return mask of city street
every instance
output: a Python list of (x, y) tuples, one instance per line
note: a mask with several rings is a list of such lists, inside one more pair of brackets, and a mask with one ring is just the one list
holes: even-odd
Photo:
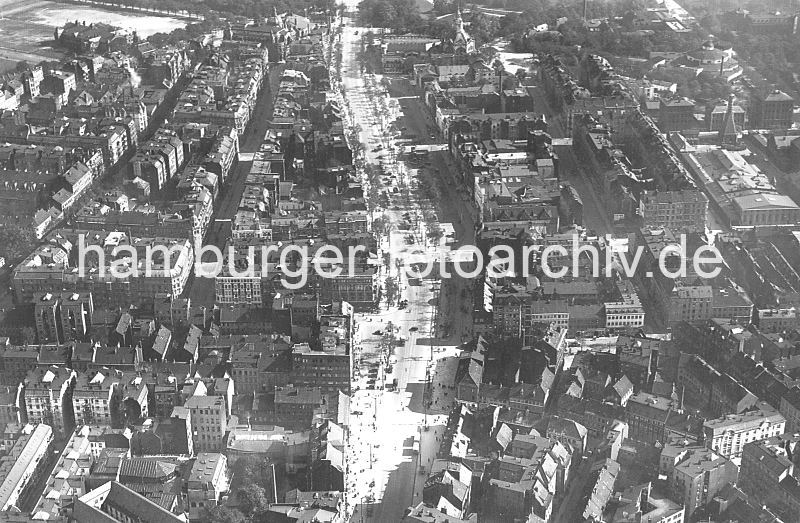
[[(388, 99), (379, 76), (373, 78), (362, 76), (357, 59), (362, 28), (355, 27), (350, 19), (344, 18), (342, 84), (350, 125), (360, 124), (359, 141), (364, 144), (366, 165), (381, 166), (391, 180), (380, 190), (388, 195), (390, 204), (383, 209), (376, 208), (377, 202), (369, 202), (370, 209), (390, 222), (388, 238), (382, 238), (380, 258), (388, 252), (390, 261), (381, 275), (396, 278), (404, 306), (382, 302), (378, 312), (357, 315), (356, 360), (358, 369), (351, 406), (350, 440), (346, 457), (348, 463), (347, 488), (349, 510), (353, 510), (352, 521), (400, 521), (408, 507), (421, 501), (422, 490), (429, 468), (436, 456), (448, 413), (453, 404), (453, 392), (440, 385), (452, 385), (459, 345), (471, 334), (470, 307), (466, 307), (469, 282), (457, 277), (441, 282), (436, 271), (428, 278), (408, 278), (405, 269), (411, 262), (440, 260), (453, 245), (474, 240), (474, 212), (464, 203), (448, 169), (445, 152), (431, 153), (427, 165), (416, 168), (396, 160), (396, 145), (391, 133), (392, 122), (403, 116), (395, 126), (406, 126), (420, 137), (428, 137), (428, 117), (416, 98)], [(434, 245), (429, 242), (427, 223), (419, 218), (434, 212), (438, 223), (452, 223), (454, 235), (452, 246)], [(364, 175), (365, 194), (369, 194), (369, 180)], [(388, 346), (394, 339), (395, 346), (393, 357)], [(397, 380), (397, 391), (391, 391), (393, 380)]]
[[(214, 221), (210, 223), (204, 242), (222, 249), (230, 237), (231, 231), (231, 220), (238, 210), (246, 179), (252, 165), (252, 160), (247, 161), (243, 158), (249, 158), (258, 150), (264, 139), (272, 113), (275, 94), (283, 68), (279, 66), (270, 68), (250, 122), (240, 138), (240, 158), (231, 172), (230, 177), (221, 188), (219, 196), (215, 204)], [(215, 282), (213, 278), (195, 278), (189, 290), (192, 306), (204, 306), (210, 309), (215, 305)]]

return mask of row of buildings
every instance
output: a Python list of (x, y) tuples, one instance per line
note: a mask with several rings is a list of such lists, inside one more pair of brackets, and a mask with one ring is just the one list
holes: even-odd
[[(109, 170), (125, 178), (122, 187), (83, 199), (76, 195), (67, 225), (42, 227), (41, 242), (12, 275), (16, 302), (32, 308), (38, 345), (12, 345), (7, 338), (0, 340), (4, 434), (2, 454), (4, 509), (13, 508), (21, 518), (92, 521), (200, 521), (253, 479), (237, 472), (236, 461), (272, 463), (269, 517), (291, 522), (317, 516), (332, 521), (342, 520), (345, 465), (343, 459), (354, 340), (353, 307), (342, 299), (351, 298), (358, 306), (371, 306), (377, 294), (374, 270), (356, 283), (311, 284), (306, 293), (283, 293), (266, 279), (263, 294), (219, 274), (216, 308), (193, 305), (190, 299), (196, 249), (207, 241), (215, 211), (239, 174), (240, 144), (266, 90), (269, 62), (290, 60), (272, 93), (276, 113), (246, 172), (243, 195), (231, 223), (230, 244), (236, 248), (284, 242), (348, 244), (370, 235), (360, 193), (348, 175), (352, 158), (343, 135), (339, 109), (329, 101), (324, 42), (326, 16), (278, 15), (204, 36), (177, 47), (159, 49), (103, 24), (68, 23), (56, 39), (77, 54), (63, 75), (40, 71), (45, 94), (62, 79), (57, 95), (32, 101), (27, 133), (58, 137), (61, 145), (6, 139), (5, 168), (40, 172), (49, 185), (29, 188), (43, 193), (65, 178), (85, 195), (77, 165), (93, 168), (89, 182)], [(127, 141), (119, 145), (83, 146), (100, 121), (94, 111), (110, 113)], [(305, 175), (321, 175), (337, 196), (322, 205), (293, 190), (293, 182)], [(297, 489), (284, 488), (283, 478), (293, 474), (311, 478)], [(145, 273), (144, 256), (149, 249), (159, 251)], [(18, 119), (3, 126), (10, 133), (26, 124)], [(161, 126), (152, 130), (149, 118), (168, 117)], [(46, 119), (50, 109), (53, 130), (38, 129)], [(113, 266), (127, 269), (126, 277), (105, 271)], [(120, 78), (121, 88), (106, 85), (110, 78)], [(329, 207), (338, 200), (350, 202), (348, 207)]]

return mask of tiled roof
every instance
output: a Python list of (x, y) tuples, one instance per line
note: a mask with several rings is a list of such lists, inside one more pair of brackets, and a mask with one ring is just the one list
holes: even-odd
[(120, 470), (120, 477), (142, 478), (157, 479), (165, 481), (176, 472), (177, 466), (176, 464), (160, 460), (140, 458), (134, 458), (123, 461)]

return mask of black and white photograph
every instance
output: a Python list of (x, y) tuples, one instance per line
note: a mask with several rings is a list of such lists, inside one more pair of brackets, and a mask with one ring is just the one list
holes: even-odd
[(800, 523), (800, 0), (0, 0), (0, 523)]

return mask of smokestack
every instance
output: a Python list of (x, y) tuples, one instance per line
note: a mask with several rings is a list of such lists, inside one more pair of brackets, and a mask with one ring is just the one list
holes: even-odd
[(587, 21), (588, 5), (588, 0), (583, 0), (583, 19), (585, 23)]
[(129, 73), (130, 77), (130, 82), (133, 89), (137, 88), (141, 83), (141, 76), (130, 66), (128, 66), (127, 69)]
[(733, 111), (734, 98), (734, 94), (730, 93), (728, 101), (725, 116), (719, 131), (719, 139), (721, 144), (725, 142), (728, 137), (732, 135), (732, 142), (735, 143), (737, 142), (738, 129), (736, 127)]

